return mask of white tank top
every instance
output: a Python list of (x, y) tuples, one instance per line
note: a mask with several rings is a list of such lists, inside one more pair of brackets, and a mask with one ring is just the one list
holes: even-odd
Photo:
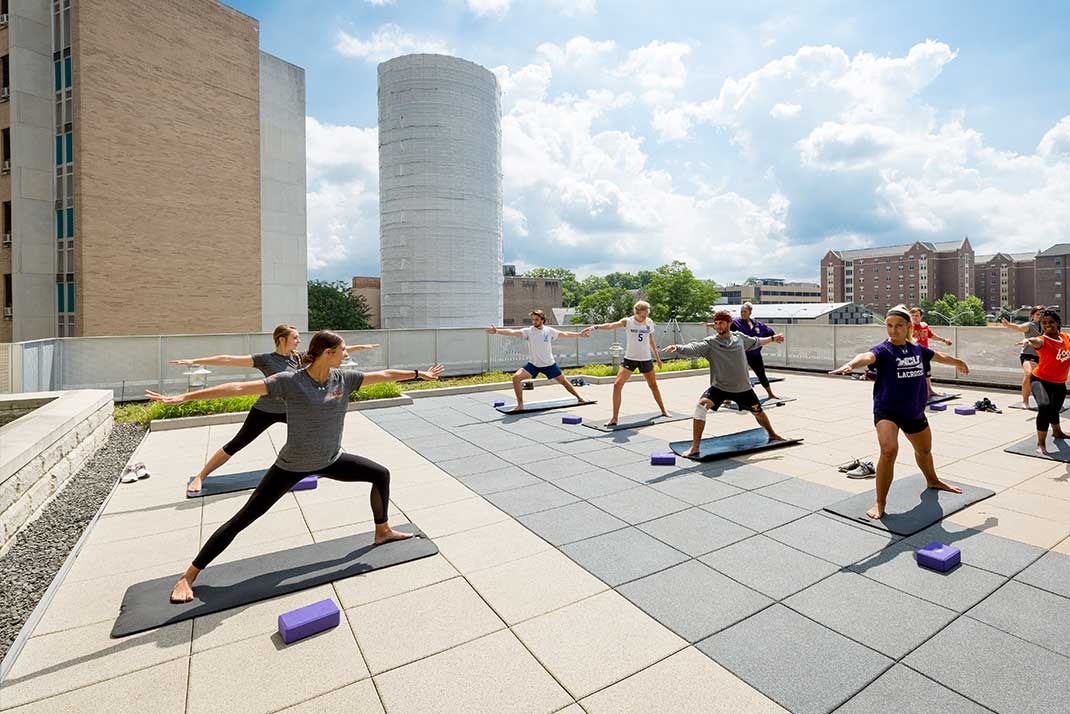
[(625, 358), (630, 360), (641, 361), (648, 361), (653, 359), (649, 341), (654, 329), (654, 322), (648, 317), (644, 323), (640, 323), (633, 317), (627, 317), (626, 322), (627, 340)]

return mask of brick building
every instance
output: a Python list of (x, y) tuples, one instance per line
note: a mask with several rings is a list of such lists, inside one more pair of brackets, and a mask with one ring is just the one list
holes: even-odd
[(1035, 262), (1037, 252), (1019, 253), (1000, 253), (975, 256), (975, 293), (981, 300), (986, 310), (994, 312), (1005, 306), (1015, 309), (1024, 305), (1032, 305), (1036, 302)]
[(820, 263), (821, 289), (825, 302), (855, 302), (882, 313), (898, 303), (915, 304), (925, 299), (934, 300), (946, 293), (962, 296), (974, 294), (975, 253), (966, 237), (959, 241), (941, 242), (917, 242), (905, 245), (828, 252)]
[(1070, 243), (1060, 243), (1040, 252), (1035, 259), (1035, 300), (1036, 304), (1044, 305), (1059, 312), (1065, 320), (1068, 313), (1067, 282), (1070, 277), (1066, 267), (1070, 264)]

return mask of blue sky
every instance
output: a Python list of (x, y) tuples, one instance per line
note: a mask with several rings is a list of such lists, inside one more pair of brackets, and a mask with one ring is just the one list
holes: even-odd
[(447, 51), (494, 70), (502, 86), (506, 261), (521, 266), (562, 265), (584, 274), (649, 268), (681, 256), (701, 275), (726, 282), (755, 274), (816, 279), (818, 259), (830, 248), (969, 237), (978, 252), (1031, 250), (1070, 238), (1070, 85), (1067, 56), (1058, 32), (1070, 21), (1070, 6), (1050, 1), (1024, 5), (934, 2), (796, 4), (579, 0), (407, 0), (304, 3), (238, 0), (227, 3), (260, 20), (262, 48), (306, 69), (308, 125), (309, 263), (311, 277), (345, 279), (354, 274), (378, 275), (376, 62), (409, 51)]

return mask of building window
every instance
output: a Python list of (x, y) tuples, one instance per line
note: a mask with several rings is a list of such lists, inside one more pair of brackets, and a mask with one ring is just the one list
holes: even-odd
[(4, 274), (4, 307), (13, 307), (13, 299), (12, 278), (11, 274)]
[(65, 307), (64, 299), (65, 295), (64, 284), (61, 282), (57, 282), (57, 310), (60, 314), (66, 312)]
[(74, 238), (74, 208), (69, 206), (66, 210), (66, 238)]
[(64, 239), (64, 211), (61, 209), (56, 211), (56, 235), (57, 239)]
[(3, 234), (12, 234), (12, 205), (10, 201), (5, 201), (3, 204), (2, 216), (3, 220)]
[(63, 158), (63, 136), (58, 134), (55, 138), (56, 147), (55, 145), (56, 155), (56, 165), (59, 166), (64, 163)]
[[(71, 313), (75, 312), (75, 286), (72, 278), (72, 281), (67, 283), (67, 312)], [(68, 279), (73, 277), (68, 274)]]

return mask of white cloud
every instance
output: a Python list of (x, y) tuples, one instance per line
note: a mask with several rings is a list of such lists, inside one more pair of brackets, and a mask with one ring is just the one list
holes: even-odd
[(524, 102), (537, 102), (543, 99), (549, 87), (552, 75), (551, 67), (546, 63), (540, 63), (526, 66), (512, 73), (507, 66), (499, 66), (491, 70), (497, 76), (502, 94), (503, 113), (508, 113), (516, 104)]
[(567, 16), (585, 15), (594, 14), (596, 11), (596, 0), (549, 0), (548, 4), (556, 10)]
[(537, 49), (537, 53), (555, 66), (567, 66), (573, 68), (598, 65), (616, 50), (617, 46), (615, 42), (610, 40), (596, 41), (581, 35), (571, 38), (562, 46), (551, 43), (540, 44)]
[(467, 7), (478, 16), (495, 15), (504, 15), (509, 9), (511, 5), (511, 0), (467, 0)]
[(771, 108), (769, 115), (775, 119), (786, 119), (798, 116), (802, 109), (801, 105), (793, 104), (778, 103)]
[(686, 80), (687, 70), (683, 60), (692, 52), (692, 47), (686, 43), (653, 41), (647, 45), (630, 51), (625, 60), (617, 70), (619, 76), (632, 78), (642, 91), (641, 96), (645, 102), (656, 105), (671, 100), (678, 91), (682, 89)]
[(379, 63), (400, 55), (418, 53), (450, 54), (451, 50), (445, 42), (432, 38), (422, 38), (403, 31), (397, 24), (389, 23), (378, 28), (367, 41), (360, 39), (344, 31), (339, 32), (335, 48), (340, 53), (346, 56), (362, 58), (371, 63)]
[(376, 6), (383, 6), (388, 5), (395, 4), (396, 0), (363, 0), (367, 3)]
[(1044, 135), (1037, 148), (1037, 153), (1042, 157), (1053, 160), (1070, 160), (1070, 116), (1065, 116), (1057, 124)]

